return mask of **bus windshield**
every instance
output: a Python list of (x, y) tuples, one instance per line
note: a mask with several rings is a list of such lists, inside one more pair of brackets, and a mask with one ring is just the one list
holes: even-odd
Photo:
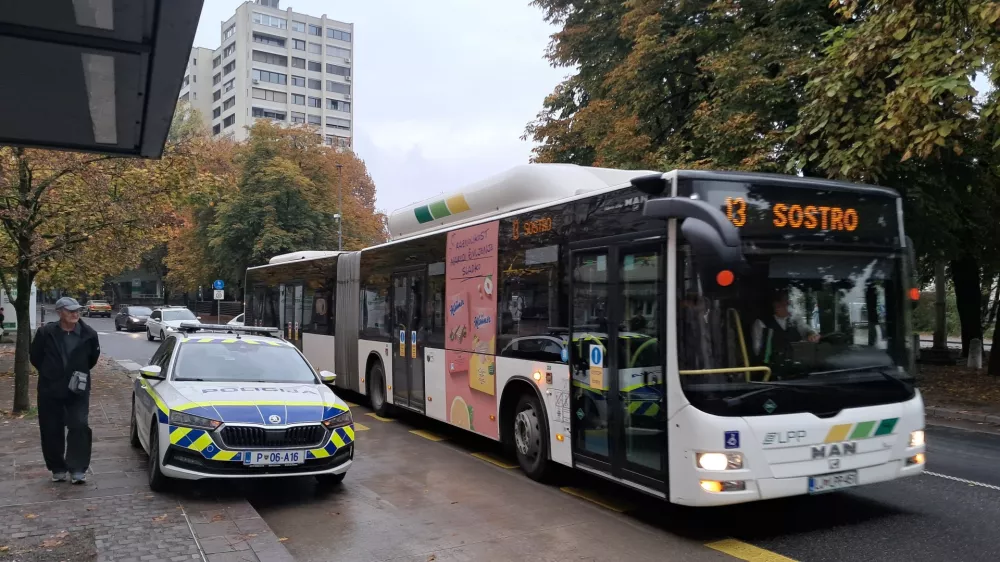
[(748, 255), (749, 270), (730, 291), (717, 295), (703, 293), (691, 259), (686, 260), (678, 310), (678, 360), (683, 391), (695, 406), (713, 414), (736, 416), (810, 412), (820, 416), (832, 416), (844, 408), (898, 402), (913, 397), (913, 377), (903, 369), (907, 363), (900, 259), (886, 255), (851, 255), (827, 253), (782, 252), (770, 255)]

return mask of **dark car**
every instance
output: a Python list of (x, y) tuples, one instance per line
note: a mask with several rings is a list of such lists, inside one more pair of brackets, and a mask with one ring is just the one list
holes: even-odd
[(152, 311), (149, 307), (142, 306), (122, 305), (118, 313), (115, 318), (115, 327), (116, 331), (140, 331), (144, 329), (148, 318)]

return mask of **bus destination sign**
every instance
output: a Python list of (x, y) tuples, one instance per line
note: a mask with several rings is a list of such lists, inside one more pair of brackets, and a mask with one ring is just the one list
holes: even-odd
[(889, 245), (898, 244), (899, 230), (895, 198), (883, 194), (754, 184), (724, 181), (695, 182), (694, 191), (704, 200), (718, 207), (732, 224), (740, 229), (743, 238), (769, 238), (856, 242), (864, 242)]

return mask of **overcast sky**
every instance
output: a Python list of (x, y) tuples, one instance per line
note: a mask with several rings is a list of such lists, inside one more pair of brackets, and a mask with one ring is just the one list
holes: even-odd
[[(377, 187), (379, 209), (389, 212), (417, 200), (448, 192), (528, 160), (532, 143), (520, 141), (526, 123), (535, 117), (545, 97), (570, 70), (551, 68), (543, 55), (553, 28), (543, 21), (541, 11), (529, 5), (529, 0), (422, 0), (376, 0), (345, 2), (322, 0), (281, 0), (281, 9), (355, 23), (355, 52), (352, 58), (354, 87), (355, 151), (365, 161)], [(231, 17), (241, 0), (205, 0), (194, 46), (219, 48), (221, 22)]]

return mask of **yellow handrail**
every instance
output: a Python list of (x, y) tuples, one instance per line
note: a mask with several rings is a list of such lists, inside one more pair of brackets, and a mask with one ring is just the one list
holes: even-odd
[[(740, 345), (744, 360), (744, 365), (748, 367), (750, 366), (744, 333), (742, 327), (741, 319), (739, 313), (736, 309), (732, 308), (728, 310), (736, 316), (735, 321)], [(746, 381), (750, 383), (751, 377), (751, 371), (747, 370), (746, 373)], [(765, 376), (764, 380), (768, 382), (770, 375), (770, 371), (768, 371)]]
[(772, 370), (766, 366), (757, 366), (755, 367), (746, 367), (724, 368), (712, 369), (690, 370), (680, 370), (679, 375), (699, 375), (722, 374), (726, 374), (746, 372), (765, 372), (765, 380), (769, 379)]

